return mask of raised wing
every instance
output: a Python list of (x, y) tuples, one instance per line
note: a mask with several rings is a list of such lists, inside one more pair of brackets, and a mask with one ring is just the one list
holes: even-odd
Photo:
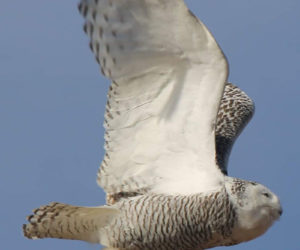
[(223, 173), (227, 175), (227, 165), (229, 156), (233, 145), (235, 141), (245, 127), (251, 119), (254, 113), (255, 107), (253, 101), (241, 90), (237, 87), (230, 83), (227, 83), (225, 87), (217, 117), (216, 134), (216, 157), (218, 165)]
[(91, 40), (90, 46), (102, 68), (102, 72), (113, 81), (110, 88), (105, 117), (105, 145), (106, 153), (99, 172), (98, 182), (108, 194), (133, 193), (142, 190), (157, 192), (187, 194), (213, 190), (223, 183), (223, 176), (216, 164), (215, 157), (215, 125), (216, 117), (227, 76), (227, 61), (213, 37), (202, 23), (191, 14), (182, 0), (81, 0), (79, 8), (86, 21), (85, 30)]

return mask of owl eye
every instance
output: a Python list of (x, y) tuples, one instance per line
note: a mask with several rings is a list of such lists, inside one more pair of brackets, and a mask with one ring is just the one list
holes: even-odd
[(270, 194), (266, 192), (263, 193), (263, 194), (265, 197), (270, 198)]

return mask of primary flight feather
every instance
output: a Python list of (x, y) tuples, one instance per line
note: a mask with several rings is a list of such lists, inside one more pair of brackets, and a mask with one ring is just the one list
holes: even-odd
[(47, 237), (84, 240), (119, 249), (202, 249), (225, 245), (231, 245), (250, 240), (264, 233), (280, 215), (282, 211), (278, 197), (261, 184), (227, 176), (227, 162), (233, 143), (252, 116), (254, 109), (253, 102), (244, 92), (227, 82), (228, 72), (227, 60), (213, 37), (202, 22), (189, 11), (183, 0), (81, 0), (79, 7), (80, 12), (85, 19), (84, 29), (90, 39), (90, 47), (102, 69), (102, 73), (112, 81), (109, 92), (105, 115), (105, 155), (98, 174), (98, 182), (107, 194), (107, 206), (90, 208), (86, 207), (77, 207), (59, 203), (52, 203), (34, 210), (34, 214), (28, 217), (29, 224), (23, 226), (24, 235), (29, 238), (43, 238)]

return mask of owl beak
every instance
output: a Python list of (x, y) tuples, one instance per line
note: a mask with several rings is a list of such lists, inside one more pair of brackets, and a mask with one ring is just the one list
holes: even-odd
[(282, 208), (280, 208), (278, 212), (280, 216), (281, 216), (283, 212)]

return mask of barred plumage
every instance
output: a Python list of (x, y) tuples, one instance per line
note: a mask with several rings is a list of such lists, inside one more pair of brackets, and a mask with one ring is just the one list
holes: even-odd
[(83, 240), (104, 245), (111, 249), (143, 250), (147, 249), (166, 250), (197, 250), (249, 241), (261, 235), (280, 217), (282, 210), (278, 197), (261, 184), (227, 176), (227, 164), (232, 145), (254, 113), (254, 103), (242, 90), (227, 82), (228, 66), (225, 56), (205, 25), (190, 12), (182, 0), (80, 0), (79, 10), (85, 20), (84, 30), (90, 39), (90, 47), (101, 67), (102, 73), (112, 81), (108, 94), (108, 99), (105, 114), (105, 155), (98, 174), (98, 183), (107, 193), (107, 206), (93, 207), (79, 207), (58, 203), (54, 203), (38, 208), (27, 218), (29, 223), (23, 226), (24, 235), (30, 239), (41, 238), (57, 238)]
[[(122, 208), (123, 216), (115, 220), (110, 227), (104, 229), (104, 235), (111, 240), (108, 244), (116, 248), (133, 249), (192, 249), (204, 249), (210, 247), (213, 239), (214, 244), (227, 245), (233, 243), (230, 237), (233, 228), (236, 221), (236, 213), (224, 188), (218, 192), (214, 192), (208, 196), (204, 196), (200, 194), (187, 196), (176, 195), (178, 196), (152, 194), (154, 195), (143, 195), (120, 201), (115, 207)], [(130, 230), (130, 233), (123, 233)]]

